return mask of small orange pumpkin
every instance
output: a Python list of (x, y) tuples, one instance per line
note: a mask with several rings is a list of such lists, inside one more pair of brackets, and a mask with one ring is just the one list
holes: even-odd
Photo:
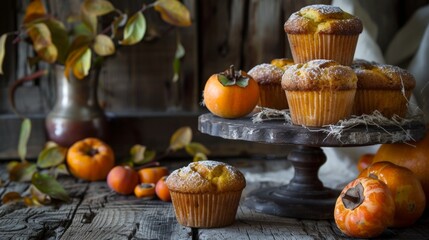
[(68, 168), (72, 175), (78, 178), (90, 181), (105, 180), (110, 170), (113, 168), (115, 161), (114, 153), (113, 152), (109, 145), (100, 140), (96, 138), (88, 138), (75, 142), (69, 149), (67, 155), (67, 162)]
[(204, 103), (210, 112), (217, 116), (224, 118), (237, 118), (245, 116), (251, 112), (256, 106), (259, 100), (259, 87), (256, 81), (244, 71), (235, 71), (233, 65), (229, 69), (222, 73), (214, 74), (209, 78), (205, 85), (203, 93)]

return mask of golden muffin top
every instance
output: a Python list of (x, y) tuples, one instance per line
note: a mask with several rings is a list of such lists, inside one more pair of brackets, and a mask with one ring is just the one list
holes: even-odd
[(363, 26), (361, 20), (355, 16), (350, 14), (335, 6), (318, 4), (320, 5), (313, 5), (307, 6), (292, 14), (284, 25), (285, 32), (291, 34), (308, 34), (312, 33), (346, 35), (355, 35), (361, 33), (363, 29)]
[(358, 59), (354, 60), (351, 66), (355, 72), (358, 78), (358, 82), (357, 83), (358, 89), (388, 89), (392, 90), (405, 88), (403, 89), (407, 90), (411, 90), (415, 88), (416, 82), (413, 75), (406, 70), (396, 66), (371, 62), (364, 60)]
[(249, 69), (248, 75), (249, 75), (259, 84), (265, 85), (272, 84), (279, 84), (281, 83), (281, 79), (284, 72), (284, 70), (283, 69), (271, 64), (264, 63), (254, 66), (250, 71)]
[(278, 58), (276, 59), (272, 59), (270, 63), (275, 66), (283, 69), (284, 70), (289, 66), (294, 65), (294, 61), (292, 59), (288, 58)]
[(356, 89), (357, 85), (357, 77), (354, 71), (350, 67), (341, 65), (335, 61), (322, 59), (316, 59), (318, 60), (313, 60), (306, 63), (295, 64), (287, 69), (282, 77), (282, 89), (290, 91), (298, 91), (303, 90), (308, 91), (331, 90), (345, 90)]
[(243, 190), (246, 185), (245, 179), (242, 173), (236, 168), (221, 162), (209, 160), (193, 162), (187, 166), (173, 171), (167, 178), (166, 183), (168, 188), (173, 191), (184, 193), (217, 193), (237, 191)]

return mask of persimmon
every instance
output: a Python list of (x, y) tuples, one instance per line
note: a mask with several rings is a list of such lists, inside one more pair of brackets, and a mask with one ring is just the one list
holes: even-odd
[(203, 93), (204, 103), (210, 112), (217, 116), (224, 118), (237, 118), (245, 116), (251, 112), (256, 106), (259, 100), (259, 87), (256, 81), (244, 71), (236, 71), (232, 65), (229, 70), (222, 73), (213, 74), (206, 82)]
[(161, 177), (168, 175), (169, 172), (167, 168), (165, 167), (159, 166), (161, 167), (157, 167), (143, 168), (139, 170), (138, 171), (139, 178), (141, 183), (152, 183), (156, 184), (159, 179), (161, 179)]
[(420, 182), (411, 170), (394, 164), (390, 162), (377, 162), (370, 165), (360, 173), (359, 177), (371, 177), (383, 181), (388, 187), (393, 197), (395, 204), (395, 213), (394, 220), (391, 227), (406, 227), (415, 223), (422, 215), (425, 209), (426, 203), (425, 195)]
[(69, 149), (67, 153), (67, 165), (69, 170), (72, 175), (78, 178), (91, 181), (104, 180), (111, 169), (113, 168), (115, 161), (114, 153), (113, 152), (109, 145), (100, 140), (96, 138), (88, 138), (75, 142)]
[(136, 185), (134, 189), (134, 193), (137, 198), (151, 197), (155, 196), (155, 184), (153, 183), (141, 183), (137, 185)]
[(165, 182), (167, 176), (164, 176), (156, 183), (155, 190), (157, 197), (163, 201), (171, 201), (171, 196), (168, 188)]
[(361, 155), (358, 161), (357, 166), (358, 171), (360, 172), (368, 167), (372, 163), (374, 156), (374, 154), (369, 153)]
[(342, 191), (339, 197), (337, 198), (334, 211), (334, 217), (337, 227), (345, 234), (351, 237), (364, 238), (369, 238), (378, 236), (392, 223), (395, 211), (395, 204), (391, 193), (387, 185), (383, 182), (377, 179), (365, 177), (360, 177), (349, 183)]
[(107, 183), (110, 189), (120, 194), (127, 195), (131, 194), (139, 183), (139, 178), (137, 173), (134, 169), (129, 166), (123, 166), (119, 165), (115, 167), (114, 167), (109, 173), (107, 177)]
[[(406, 167), (412, 171), (420, 181), (426, 196), (426, 200), (429, 201), (429, 131), (427, 130), (424, 138), (416, 142), (402, 143), (388, 144), (384, 144), (379, 148), (374, 157), (373, 162), (388, 161), (400, 166)], [(426, 128), (429, 129), (429, 124)]]

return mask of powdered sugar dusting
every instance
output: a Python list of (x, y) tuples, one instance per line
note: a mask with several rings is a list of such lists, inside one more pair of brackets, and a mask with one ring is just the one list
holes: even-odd
[(210, 160), (204, 160), (206, 161), (192, 162), (187, 166), (173, 171), (167, 179), (167, 186), (171, 189), (178, 191), (191, 192), (205, 192), (228, 191), (232, 191), (241, 190), (245, 185), (245, 180), (243, 174), (237, 169), (231, 166), (221, 162)]
[(284, 71), (280, 68), (271, 64), (264, 63), (262, 64), (257, 65), (251, 69), (248, 73), (251, 77), (259, 83), (265, 84), (270, 83), (280, 83)]
[(331, 14), (340, 14), (344, 12), (342, 9), (336, 6), (320, 4), (316, 4), (314, 5), (310, 5), (305, 7), (301, 9), (301, 11), (316, 10), (322, 14), (326, 15)]

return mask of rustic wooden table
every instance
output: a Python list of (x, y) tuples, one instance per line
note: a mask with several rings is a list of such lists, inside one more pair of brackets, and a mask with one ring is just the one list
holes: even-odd
[[(69, 176), (64, 176), (59, 179), (72, 198), (71, 202), (39, 207), (27, 207), (22, 203), (9, 203), (0, 205), (0, 239), (125, 239), (341, 239), (345, 238), (336, 227), (334, 220), (308, 220), (273, 216), (256, 212), (242, 205), (238, 209), (236, 221), (232, 226), (213, 229), (193, 229), (179, 225), (176, 221), (172, 204), (155, 199), (151, 200), (144, 200), (138, 199), (133, 196), (122, 196), (112, 192), (104, 181), (94, 182), (81, 181)], [(380, 237), (387, 239), (429, 239), (429, 216), (427, 214), (411, 227), (403, 229), (389, 229)], [(227, 162), (240, 168), (244, 173), (261, 174), (279, 166), (288, 166), (283, 160), (262, 161), (245, 159), (234, 159)], [(0, 163), (0, 176), (3, 183), (0, 189), (0, 197), (11, 190), (23, 193), (28, 189), (28, 183), (9, 182), (4, 162)], [(243, 193), (243, 198), (251, 191), (269, 186), (279, 185), (279, 182), (253, 182), (249, 181)], [(174, 161), (169, 167), (173, 169), (188, 163)]]

